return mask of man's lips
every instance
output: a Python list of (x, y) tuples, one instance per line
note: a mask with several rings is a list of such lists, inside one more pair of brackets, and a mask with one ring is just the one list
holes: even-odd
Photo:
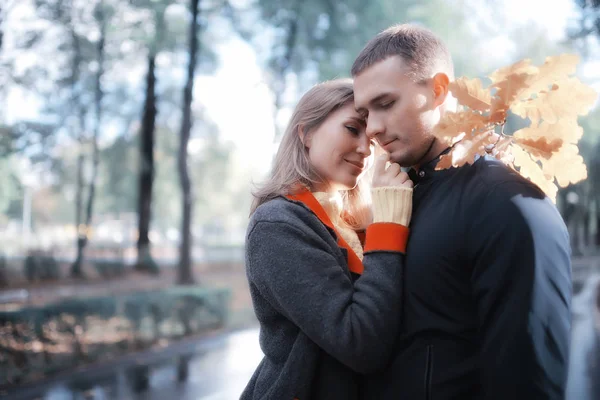
[(381, 144), (380, 143), (381, 147), (385, 147), (397, 140), (398, 139), (393, 139), (383, 144)]

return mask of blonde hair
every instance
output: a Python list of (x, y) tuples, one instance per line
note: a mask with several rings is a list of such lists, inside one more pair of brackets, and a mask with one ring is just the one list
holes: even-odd
[[(353, 85), (351, 79), (337, 79), (316, 84), (298, 102), (283, 136), (274, 161), (270, 177), (253, 192), (254, 199), (251, 209), (251, 214), (262, 204), (277, 197), (296, 194), (308, 187), (311, 191), (314, 184), (322, 182), (310, 163), (307, 150), (300, 137), (300, 126), (304, 135), (321, 125), (331, 113), (354, 101)], [(371, 222), (370, 199), (368, 195), (367, 184), (363, 176), (356, 187), (350, 190), (342, 192), (344, 219), (347, 224), (354, 229), (363, 229)]]

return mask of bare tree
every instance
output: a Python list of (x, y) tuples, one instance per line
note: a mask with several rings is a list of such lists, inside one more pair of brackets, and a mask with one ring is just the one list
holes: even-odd
[(192, 16), (189, 29), (189, 60), (187, 70), (187, 79), (183, 94), (182, 115), (182, 121), (180, 133), (180, 144), (178, 156), (178, 164), (179, 174), (182, 192), (182, 211), (180, 252), (178, 282), (180, 284), (193, 284), (195, 280), (193, 275), (191, 254), (192, 244), (191, 226), (193, 214), (193, 209), (192, 204), (193, 198), (188, 165), (187, 149), (192, 125), (192, 109), (194, 78), (197, 64), (199, 24), (198, 20), (199, 8), (199, 0), (190, 0), (190, 8)]

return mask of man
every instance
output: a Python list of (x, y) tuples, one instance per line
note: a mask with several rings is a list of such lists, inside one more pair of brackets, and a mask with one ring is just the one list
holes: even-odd
[(366, 399), (563, 399), (566, 383), (570, 334), (571, 275), (569, 242), (567, 230), (556, 208), (538, 187), (492, 158), (481, 158), (472, 166), (435, 171), (439, 156), (448, 151), (447, 146), (433, 136), (432, 130), (443, 114), (453, 108), (447, 88), (454, 75), (451, 56), (442, 41), (426, 29), (409, 25), (401, 25), (387, 29), (369, 42), (356, 59), (352, 69), (355, 85), (355, 104), (357, 111), (367, 118), (367, 135), (375, 139), (390, 155), (390, 159), (404, 167), (411, 167), (410, 174), (414, 182), (414, 209), (406, 258), (402, 331), (397, 341), (397, 347), (386, 370), (365, 379), (362, 396)]

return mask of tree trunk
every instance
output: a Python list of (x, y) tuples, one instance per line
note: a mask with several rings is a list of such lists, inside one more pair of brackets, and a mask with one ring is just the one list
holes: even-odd
[(290, 68), (298, 37), (298, 26), (299, 16), (298, 16), (302, 2), (298, 0), (295, 15), (291, 16), (287, 30), (287, 35), (285, 45), (285, 54), (277, 61), (275, 75), (275, 81), (273, 89), (275, 98), (274, 103), (274, 115), (273, 115), (275, 131), (275, 140), (280, 140), (283, 133), (279, 126), (278, 121), (279, 113), (282, 107), (282, 99), (286, 89), (286, 75)]
[(595, 241), (594, 241), (596, 248), (600, 248), (600, 199), (599, 197), (596, 201), (596, 214), (595, 216), (596, 220), (596, 224)]
[(79, 132), (79, 147), (80, 151), (77, 162), (76, 204), (76, 215), (77, 237), (76, 247), (77, 249), (77, 255), (75, 260), (71, 267), (71, 277), (76, 278), (84, 278), (83, 265), (83, 258), (85, 239), (89, 232), (89, 228), (88, 224), (84, 222), (84, 194), (85, 184), (83, 171), (85, 166), (85, 149), (86, 145), (85, 130), (85, 121), (86, 113), (84, 108), (79, 105), (79, 124), (78, 128)]
[(84, 180), (83, 171), (85, 159), (84, 153), (85, 151), (85, 110), (81, 105), (80, 94), (76, 88), (79, 78), (81, 61), (82, 61), (80, 41), (73, 27), (71, 25), (71, 33), (73, 48), (73, 55), (71, 77), (71, 86), (72, 94), (71, 103), (74, 110), (78, 110), (78, 120), (79, 124), (77, 130), (79, 153), (77, 161), (77, 169), (75, 207), (76, 217), (75, 215), (77, 238), (76, 246), (77, 248), (77, 258), (71, 266), (70, 275), (74, 278), (83, 278), (83, 274), (82, 257), (83, 249), (81, 245), (83, 236), (87, 235), (87, 227), (82, 223), (83, 211), (83, 200)]
[(89, 228), (92, 222), (93, 208), (99, 160), (99, 155), (98, 138), (101, 126), (102, 112), (101, 104), (103, 97), (103, 93), (101, 84), (101, 80), (104, 73), (105, 46), (106, 24), (104, 20), (104, 16), (100, 15), (100, 36), (97, 47), (98, 65), (98, 71), (96, 75), (95, 90), (95, 115), (96, 119), (92, 141), (92, 166), (91, 179), (89, 183), (89, 188), (86, 209), (85, 224), (86, 230), (83, 234), (79, 236), (78, 243), (78, 249), (76, 262), (79, 266), (83, 263), (84, 255), (84, 251), (89, 238)]
[(6, 10), (4, 5), (0, 3), (0, 53), (1, 55), (3, 44), (3, 36), (4, 28), (5, 16)]
[(155, 123), (157, 111), (156, 106), (155, 83), (156, 85), (155, 70), (155, 61), (156, 55), (154, 51), (150, 51), (148, 58), (148, 63), (146, 83), (146, 97), (144, 106), (140, 139), (140, 170), (138, 198), (138, 229), (139, 235), (137, 244), (138, 256), (136, 269), (151, 272), (159, 272), (152, 268), (153, 264), (150, 253), (149, 228), (151, 216), (151, 210), (152, 190), (154, 174), (153, 154)]
[(195, 282), (192, 269), (193, 265), (191, 254), (193, 239), (192, 241), (191, 226), (193, 211), (193, 199), (187, 160), (187, 150), (192, 124), (192, 112), (191, 108), (193, 97), (194, 78), (197, 63), (198, 43), (198, 23), (199, 0), (190, 0), (190, 5), (192, 16), (189, 31), (189, 61), (187, 71), (187, 81), (184, 89), (183, 98), (182, 123), (180, 133), (180, 142), (178, 160), (178, 165), (180, 181), (182, 190), (182, 208), (181, 237), (178, 282), (180, 284), (194, 284)]
[(587, 251), (592, 242), (590, 225), (591, 219), (591, 214), (588, 208), (586, 208), (582, 216), (582, 240), (583, 250)]
[(71, 267), (70, 275), (74, 278), (79, 278), (83, 276), (83, 270), (82, 268), (83, 258), (82, 236), (85, 236), (85, 228), (82, 223), (83, 195), (84, 180), (83, 175), (84, 159), (83, 150), (83, 146), (80, 142), (80, 154), (78, 155), (77, 164), (76, 192), (75, 203), (77, 242), (76, 241), (77, 251), (77, 255), (75, 260)]

